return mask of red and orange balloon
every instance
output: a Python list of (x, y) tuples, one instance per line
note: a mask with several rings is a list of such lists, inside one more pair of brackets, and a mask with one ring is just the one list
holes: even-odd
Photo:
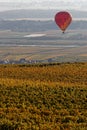
[(63, 12), (58, 12), (55, 16), (55, 21), (56, 23), (63, 32), (66, 30), (66, 29), (70, 24), (72, 20), (72, 19), (71, 15), (67, 12), (65, 11), (61, 11)]

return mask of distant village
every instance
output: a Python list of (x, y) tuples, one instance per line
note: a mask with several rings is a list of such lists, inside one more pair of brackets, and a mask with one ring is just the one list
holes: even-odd
[(0, 64), (29, 64), (42, 63), (46, 62), (50, 63), (54, 61), (50, 58), (46, 60), (27, 60), (24, 58), (19, 59), (21, 60), (10, 60), (8, 59), (4, 60), (0, 60)]

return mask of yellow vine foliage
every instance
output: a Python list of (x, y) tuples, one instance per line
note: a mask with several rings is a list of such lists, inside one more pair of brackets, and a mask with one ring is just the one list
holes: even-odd
[(8, 129), (11, 130), (86, 130), (87, 128), (87, 63), (57, 63), (53, 64), (48, 64), (26, 65), (0, 65), (0, 130)]

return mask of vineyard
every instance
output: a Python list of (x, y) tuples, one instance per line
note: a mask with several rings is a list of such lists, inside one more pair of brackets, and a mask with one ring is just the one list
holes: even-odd
[(0, 130), (87, 130), (87, 63), (56, 63), (54, 64), (48, 64), (26, 65), (0, 65)]

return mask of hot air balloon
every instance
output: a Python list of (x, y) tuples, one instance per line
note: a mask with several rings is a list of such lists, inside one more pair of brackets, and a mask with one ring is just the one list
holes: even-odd
[(71, 15), (67, 12), (65, 11), (61, 11), (63, 12), (58, 12), (55, 16), (55, 21), (56, 23), (63, 32), (64, 33), (66, 29), (70, 24), (72, 20), (72, 19)]

